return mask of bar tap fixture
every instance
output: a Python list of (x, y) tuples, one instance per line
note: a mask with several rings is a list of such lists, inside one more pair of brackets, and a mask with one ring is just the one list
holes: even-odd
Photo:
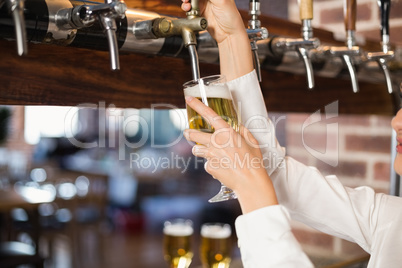
[(124, 19), (127, 8), (126, 4), (122, 1), (116, 0), (105, 0), (105, 3), (93, 5), (82, 5), (76, 6), (70, 9), (63, 9), (59, 11), (56, 17), (56, 24), (61, 29), (80, 29), (86, 27), (90, 27), (98, 20), (100, 23), (103, 31), (107, 38), (109, 47), (111, 70), (120, 70), (119, 55), (119, 48), (117, 43), (116, 30), (117, 30), (116, 19)]
[(191, 3), (192, 9), (186, 13), (187, 18), (180, 18), (182, 19), (174, 18), (161, 17), (151, 20), (139, 21), (135, 23), (134, 34), (137, 39), (150, 39), (165, 38), (173, 36), (181, 36), (183, 40), (184, 46), (188, 49), (190, 56), (193, 80), (198, 80), (200, 77), (198, 53), (196, 49), (197, 43), (196, 33), (207, 29), (207, 20), (200, 16), (200, 12), (198, 2), (198, 0), (192, 0)]
[(353, 61), (354, 56), (360, 56), (361, 52), (359, 47), (355, 45), (356, 16), (357, 12), (357, 0), (345, 0), (344, 10), (344, 14), (346, 35), (346, 41), (347, 51), (343, 52), (342, 58), (348, 69), (350, 74), (353, 92), (357, 93), (359, 90), (355, 67), (354, 66), (354, 59)]
[(356, 4), (356, 0), (345, 0), (344, 13), (346, 35), (346, 39), (345, 46), (324, 46), (316, 51), (316, 55), (320, 58), (331, 57), (337, 57), (341, 58), (343, 62), (346, 66), (349, 72), (352, 85), (353, 92), (356, 93), (359, 91), (359, 88), (357, 79), (356, 70), (354, 66), (355, 62), (355, 58), (361, 58), (361, 51), (359, 47), (355, 45), (355, 35), (356, 13), (357, 8)]
[(271, 43), (271, 47), (275, 54), (283, 54), (289, 51), (296, 51), (301, 59), (302, 59), (306, 70), (308, 86), (309, 89), (313, 89), (315, 85), (314, 78), (313, 69), (309, 53), (310, 50), (318, 48), (320, 45), (320, 41), (316, 38), (312, 38), (312, 30), (311, 21), (313, 17), (313, 7), (312, 0), (300, 0), (299, 3), (301, 22), (302, 20), (302, 29), (301, 27), (302, 38), (293, 39), (289, 38), (273, 38)]
[(394, 51), (390, 50), (389, 37), (389, 14), (390, 10), (391, 0), (377, 0), (380, 9), (381, 19), (381, 38), (382, 52), (368, 52), (366, 56), (368, 61), (376, 61), (382, 70), (384, 74), (387, 86), (388, 91), (391, 95), (393, 91), (391, 78), (387, 64), (388, 60), (392, 59), (394, 56)]
[(21, 55), (26, 55), (28, 50), (27, 47), (27, 42), (25, 25), (24, 14), (24, 0), (0, 0), (0, 9), (6, 1), (8, 9), (8, 10), (12, 15), (14, 23), (15, 29), (15, 34), (16, 38), (17, 48), (18, 55), (23, 56)]
[(250, 39), (250, 42), (253, 55), (254, 68), (255, 68), (258, 78), (260, 82), (262, 81), (260, 61), (259, 61), (257, 41), (267, 39), (268, 37), (268, 31), (265, 27), (261, 27), (261, 23), (258, 17), (261, 13), (260, 8), (260, 0), (250, 0), (249, 5), (249, 14), (251, 18), (248, 22), (248, 27), (247, 32)]

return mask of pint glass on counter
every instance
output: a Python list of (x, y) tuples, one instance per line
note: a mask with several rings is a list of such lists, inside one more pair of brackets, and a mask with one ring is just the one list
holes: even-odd
[(165, 222), (163, 231), (164, 235), (164, 258), (168, 263), (170, 268), (188, 268), (192, 260), (193, 252), (191, 246), (191, 238), (193, 234), (193, 224), (191, 220), (185, 219), (174, 219)]
[(231, 260), (232, 243), (231, 242), (231, 229), (230, 225), (221, 223), (204, 223), (201, 228), (201, 244), (200, 251), (201, 261), (204, 268), (229, 268)]
[[(240, 124), (231, 95), (230, 91), (225, 82), (225, 77), (221, 75), (214, 75), (187, 82), (183, 85), (184, 89), (184, 96), (191, 96), (199, 99), (207, 106), (208, 106), (227, 122), (235, 131), (239, 131), (239, 124)], [(213, 133), (214, 129), (210, 124), (195, 111), (191, 107), (187, 105), (187, 112), (189, 127), (192, 129), (196, 129), (204, 132)], [(229, 188), (223, 185), (222, 184), (220, 192), (209, 200), (209, 202), (219, 202), (237, 198), (234, 192)]]

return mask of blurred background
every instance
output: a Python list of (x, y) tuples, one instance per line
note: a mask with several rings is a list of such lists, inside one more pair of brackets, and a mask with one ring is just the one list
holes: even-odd
[[(22, 194), (28, 189), (42, 190), (41, 197), (50, 192), (49, 201), (41, 201), (35, 207), (37, 214), (31, 216), (30, 207), (5, 208), (1, 214), (1, 236), (7, 239), (12, 238), (27, 244), (37, 246), (47, 258), (45, 267), (166, 267), (162, 251), (162, 227), (165, 220), (178, 217), (191, 219), (195, 226), (193, 267), (201, 266), (198, 254), (200, 224), (215, 221), (229, 223), (234, 231), (234, 221), (241, 212), (237, 201), (210, 204), (206, 201), (216, 193), (221, 185), (203, 170), (203, 160), (191, 156), (191, 145), (181, 135), (186, 126), (185, 110), (173, 107), (153, 109), (118, 108), (102, 103), (93, 103), (91, 107), (45, 106), (0, 106), (0, 187), (3, 192), (17, 191)], [(324, 175), (335, 174), (347, 186), (353, 187), (369, 185), (379, 192), (389, 193), (391, 170), (391, 115), (373, 115), (335, 114), (310, 125), (305, 124), (311, 115), (306, 113), (287, 113), (270, 111), (270, 118), (275, 124), (277, 137), (282, 146), (287, 147), (287, 154), (306, 164), (318, 167)], [(324, 267), (347, 260), (364, 256), (364, 252), (356, 245), (318, 232), (297, 222), (292, 222), (296, 237), (318, 267)], [(313, 26), (335, 32), (337, 36), (345, 36), (343, 29), (343, 1), (335, 0), (315, 1)], [(380, 41), (377, 1), (361, 0), (358, 4), (356, 37), (361, 41), (367, 40)], [(282, 1), (266, 0), (261, 5), (263, 14), (299, 23), (297, 0)], [(396, 57), (402, 57), (402, 1), (392, 1), (391, 20), (391, 42), (396, 44)], [(233, 256), (235, 265), (239, 266), (240, 253), (236, 246), (236, 237), (233, 233)], [(248, 10), (248, 1), (236, 0), (239, 9)], [(146, 1), (148, 7), (165, 1)], [(39, 220), (39, 226), (32, 226), (31, 217)], [(314, 107), (318, 111), (324, 111), (325, 107)]]

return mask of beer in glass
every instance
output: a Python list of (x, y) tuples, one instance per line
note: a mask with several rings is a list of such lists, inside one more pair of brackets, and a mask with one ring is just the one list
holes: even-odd
[[(239, 131), (239, 119), (229, 89), (225, 83), (225, 78), (221, 75), (214, 75), (187, 82), (183, 85), (184, 89), (184, 96), (191, 96), (197, 98), (212, 109), (228, 123), (231, 127), (237, 131)], [(214, 133), (214, 128), (195, 111), (187, 105), (187, 113), (189, 126), (191, 129), (195, 129), (209, 133)], [(219, 193), (208, 201), (211, 202), (218, 202), (237, 198), (234, 192), (229, 188), (223, 185), (222, 185)]]
[(202, 264), (204, 268), (229, 268), (231, 260), (232, 243), (231, 238), (231, 229), (230, 225), (222, 223), (206, 223), (201, 226), (201, 238), (200, 255)]
[(164, 258), (168, 263), (170, 268), (188, 268), (192, 260), (193, 254), (191, 247), (191, 238), (193, 234), (193, 225), (191, 220), (185, 219), (174, 219), (165, 222), (163, 231), (164, 235)]

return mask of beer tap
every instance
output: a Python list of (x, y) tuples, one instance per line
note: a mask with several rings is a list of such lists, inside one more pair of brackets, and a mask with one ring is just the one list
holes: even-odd
[(338, 57), (342, 59), (347, 68), (349, 72), (352, 85), (353, 92), (357, 93), (359, 90), (357, 79), (356, 72), (354, 65), (354, 57), (361, 57), (361, 51), (359, 47), (355, 45), (355, 35), (356, 13), (357, 8), (356, 5), (356, 0), (345, 0), (344, 14), (346, 35), (346, 46), (342, 46), (338, 47), (334, 46), (325, 46), (318, 50), (314, 53), (320, 58), (333, 57)]
[(12, 15), (14, 22), (16, 38), (18, 55), (22, 56), (27, 54), (27, 43), (25, 23), (24, 16), (24, 0), (1, 0), (0, 3), (0, 8), (2, 7), (5, 2), (7, 2), (8, 9), (9, 11)]
[(71, 9), (63, 9), (58, 12), (57, 16), (58, 20), (56, 22), (58, 27), (62, 29), (78, 29), (92, 26), (97, 19), (98, 19), (107, 38), (109, 47), (110, 61), (112, 70), (120, 70), (119, 55), (119, 50), (117, 42), (116, 33), (117, 28), (116, 19), (125, 17), (125, 12), (127, 9), (126, 4), (121, 0), (105, 0), (105, 4), (85, 5), (76, 6)]
[(381, 17), (381, 32), (380, 30), (382, 40), (381, 42), (382, 48), (382, 52), (368, 52), (366, 56), (368, 60), (372, 60), (377, 62), (379, 66), (383, 71), (385, 78), (387, 86), (388, 91), (391, 95), (393, 91), (392, 83), (387, 63), (388, 60), (394, 58), (394, 52), (390, 50), (389, 37), (389, 14), (390, 10), (391, 0), (378, 0), (378, 4), (380, 9)]
[(360, 56), (361, 52), (359, 47), (355, 46), (355, 36), (356, 24), (357, 4), (357, 0), (345, 0), (344, 13), (345, 24), (346, 36), (346, 41), (347, 49), (349, 53), (344, 52), (342, 57), (349, 71), (351, 78), (353, 92), (357, 93), (359, 90), (357, 78), (353, 60), (353, 56)]
[(138, 21), (135, 24), (133, 32), (137, 39), (150, 39), (165, 38), (173, 36), (181, 36), (183, 40), (184, 45), (189, 51), (191, 63), (193, 80), (197, 80), (200, 78), (199, 61), (196, 47), (197, 43), (196, 32), (206, 30), (207, 26), (207, 20), (200, 16), (200, 12), (198, 2), (198, 0), (191, 0), (191, 10), (186, 13), (187, 18), (179, 19), (173, 18), (161, 17), (151, 20)]
[(256, 71), (258, 78), (261, 83), (262, 80), (260, 63), (259, 61), (257, 41), (267, 39), (268, 37), (268, 31), (265, 27), (261, 27), (261, 23), (258, 17), (261, 13), (260, 8), (260, 0), (250, 0), (249, 5), (249, 15), (251, 15), (251, 19), (248, 22), (248, 27), (247, 31), (250, 41), (253, 57), (254, 67)]
[(307, 76), (308, 88), (313, 89), (315, 85), (312, 65), (309, 53), (310, 50), (318, 48), (320, 44), (320, 42), (317, 38), (313, 38), (312, 31), (311, 21), (313, 17), (313, 7), (312, 0), (300, 0), (299, 3), (300, 12), (300, 16), (302, 23), (301, 34), (302, 32), (302, 38), (295, 39), (285, 38), (274, 38), (271, 43), (271, 47), (274, 52), (278, 54), (284, 53), (288, 51), (296, 51), (301, 59), (302, 59), (305, 66)]

